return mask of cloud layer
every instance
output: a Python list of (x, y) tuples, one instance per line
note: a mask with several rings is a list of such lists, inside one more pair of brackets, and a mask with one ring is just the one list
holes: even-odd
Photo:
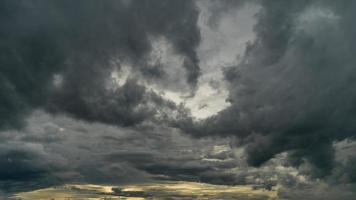
[[(191, 1), (187, 0), (171, 1), (108, 0), (104, 1), (85, 0), (71, 1), (4, 0), (0, 2), (0, 136), (0, 190), (12, 191), (73, 182), (111, 183), (148, 182), (158, 180), (179, 180), (200, 181), (218, 184), (241, 184), (277, 190), (281, 199), (296, 199), (306, 196), (310, 199), (334, 199), (338, 189), (345, 191), (345, 199), (350, 199), (355, 181), (355, 101), (356, 29), (353, 25), (355, 5), (353, 1), (325, 1), (313, 0), (291, 1), (282, 0), (268, 1)], [(314, 197), (310, 191), (318, 191)]]

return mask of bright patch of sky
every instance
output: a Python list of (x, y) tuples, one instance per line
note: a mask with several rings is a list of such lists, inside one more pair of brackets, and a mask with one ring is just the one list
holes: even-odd
[[(253, 27), (256, 21), (254, 17), (259, 8), (256, 5), (248, 4), (241, 8), (237, 8), (223, 14), (220, 19), (218, 26), (214, 26), (209, 25), (209, 19), (212, 14), (208, 9), (208, 7), (203, 1), (198, 4), (201, 11), (198, 23), (201, 33), (201, 43), (197, 50), (200, 61), (201, 74), (199, 78), (197, 88), (193, 96), (191, 96), (191, 92), (186, 81), (186, 73), (183, 64), (183, 58), (174, 52), (170, 44), (163, 38), (153, 38), (152, 48), (146, 68), (155, 65), (162, 65), (165, 74), (163, 79), (151, 81), (147, 80), (139, 79), (140, 84), (144, 84), (147, 88), (156, 92), (177, 104), (183, 104), (190, 109), (193, 116), (198, 119), (202, 119), (216, 114), (230, 105), (226, 100), (229, 93), (226, 87), (223, 72), (224, 68), (238, 64), (240, 55), (244, 54), (246, 43), (254, 40)], [(133, 74), (132, 67), (126, 65), (122, 65), (120, 71), (115, 71), (111, 74), (114, 85), (119, 86), (123, 85), (127, 79), (132, 77)]]

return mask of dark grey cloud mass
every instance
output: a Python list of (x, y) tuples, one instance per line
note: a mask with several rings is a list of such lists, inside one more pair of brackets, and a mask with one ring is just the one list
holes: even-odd
[[(356, 132), (356, 57), (356, 29), (354, 25), (356, 2), (347, 0), (338, 1), (326, 0), (221, 1), (109, 0), (44, 1), (34, 0), (2, 0), (0, 7), (0, 191), (19, 191), (72, 182), (95, 183), (121, 183), (166, 180), (183, 180), (207, 182), (217, 184), (241, 184), (277, 190), (279, 199), (350, 199), (354, 197), (356, 174), (355, 140)], [(210, 79), (210, 87), (223, 91), (227, 87), (229, 106), (214, 115), (204, 119), (194, 118), (187, 104), (174, 102), (174, 95), (170, 98), (156, 90), (158, 88), (172, 92), (189, 91), (188, 97), (178, 97), (184, 99), (194, 98), (201, 84), (199, 77), (205, 69), (199, 60), (208, 58), (198, 51), (201, 44), (201, 30), (219, 34), (219, 28), (238, 29), (232, 20), (223, 20), (236, 16), (231, 13), (240, 12), (247, 5), (256, 9), (253, 41), (247, 41), (244, 54), (236, 57), (236, 65), (224, 65), (223, 80)], [(161, 41), (175, 58), (166, 59), (161, 46)], [(201, 23), (205, 16), (201, 11), (210, 12), (202, 30)], [(178, 74), (175, 68), (181, 68), (185, 73)]]
[(355, 47), (355, 29), (353, 25), (355, 3), (350, 1), (276, 1), (260, 1), (261, 11), (256, 15), (257, 23), (254, 28), (256, 39), (247, 44), (245, 54), (239, 65), (225, 68), (225, 76), (229, 86), (231, 106), (218, 114), (201, 122), (195, 123), (189, 119), (182, 122), (181, 128), (199, 136), (210, 135), (233, 135), (240, 138), (240, 145), (246, 144), (247, 161), (254, 166), (260, 166), (277, 154), (283, 152), (289, 151), (290, 164), (298, 166), (305, 162), (310, 162), (317, 169), (312, 173), (316, 176), (323, 176), (331, 172), (335, 164), (333, 143), (348, 138), (353, 139), (355, 135), (355, 81), (354, 77), (356, 61), (354, 57)]
[[(139, 85), (133, 80), (127, 83), (122, 87), (114, 91), (105, 90), (110, 74), (114, 70), (120, 70), (120, 66), (128, 63), (145, 76), (154, 76), (158, 80), (164, 77), (164, 71), (160, 73), (154, 73), (157, 68), (149, 65), (146, 58), (151, 49), (153, 38), (163, 37), (171, 43), (175, 51), (184, 58), (184, 67), (187, 72), (186, 80), (194, 91), (199, 73), (198, 59), (195, 50), (200, 40), (200, 34), (196, 24), (198, 11), (193, 1), (177, 1), (173, 2), (161, 1), (84, 1), (24, 1), (1, 1), (1, 62), (0, 76), (1, 86), (1, 108), (0, 127), (20, 126), (22, 115), (35, 107), (44, 107), (53, 112), (67, 112), (76, 117), (82, 118), (93, 121), (100, 121), (113, 124), (128, 125), (137, 123), (152, 115), (154, 111), (148, 108), (146, 104), (152, 94), (148, 94), (143, 86)], [(147, 72), (147, 68), (151, 70), (152, 74)]]

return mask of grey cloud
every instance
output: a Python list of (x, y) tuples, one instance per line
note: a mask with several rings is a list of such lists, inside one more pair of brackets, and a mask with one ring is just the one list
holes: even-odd
[[(0, 124), (1, 131), (0, 136), (0, 188), (7, 190), (39, 187), (73, 182), (110, 183), (142, 182), (166, 179), (203, 181), (218, 184), (250, 184), (269, 189), (275, 186), (281, 187), (279, 194), (282, 199), (300, 199), (301, 195), (307, 199), (335, 199), (339, 197), (336, 190), (345, 191), (339, 199), (350, 199), (354, 196), (355, 170), (354, 148), (340, 143), (355, 138), (355, 61), (356, 30), (353, 24), (355, 3), (351, 1), (259, 1), (261, 9), (256, 16), (257, 22), (254, 29), (257, 38), (247, 44), (245, 54), (238, 65), (225, 68), (225, 78), (228, 86), (230, 107), (205, 120), (195, 120), (186, 107), (167, 100), (140, 82), (143, 79), (166, 87), (168, 66), (149, 63), (149, 54), (152, 50), (153, 41), (162, 37), (173, 46), (174, 53), (183, 60), (183, 66), (187, 74), (186, 81), (194, 91), (200, 73), (199, 62), (196, 50), (200, 43), (200, 35), (197, 22), (199, 12), (194, 1), (45, 1), (5, 1), (0, 2)], [(219, 23), (219, 14), (232, 7), (237, 10), (245, 2), (241, 1), (223, 1), (220, 5), (209, 1), (209, 9), (218, 11), (217, 15), (211, 18), (210, 24)], [(121, 85), (116, 88), (106, 88), (112, 72), (124, 73), (123, 68), (129, 66), (133, 74)], [(214, 151), (215, 145), (232, 145), (225, 151)], [(30, 113), (34, 108), (46, 110)], [(22, 130), (11, 130), (20, 126)]]
[(194, 139), (178, 130), (166, 126), (162, 126), (152, 123), (145, 123), (135, 127), (120, 127), (107, 125), (100, 123), (90, 123), (63, 115), (53, 115), (40, 111), (34, 111), (26, 121), (27, 125), (23, 130), (11, 130), (2, 132), (0, 146), (3, 150), (1, 155), (3, 159), (1, 166), (6, 168), (0, 172), (0, 188), (8, 191), (27, 190), (48, 186), (74, 182), (89, 183), (102, 183), (111, 184), (149, 182), (163, 179), (174, 180), (197, 180), (220, 184), (229, 183), (234, 183), (233, 176), (228, 177), (228, 170), (234, 168), (238, 164), (232, 159), (233, 155), (222, 157), (218, 160), (205, 160), (206, 157), (211, 157), (214, 146), (228, 143), (227, 139)]
[(92, 91), (81, 94), (81, 91), (77, 91), (76, 89), (71, 90), (69, 87), (61, 90), (53, 97), (48, 106), (50, 110), (56, 112), (61, 111), (65, 111), (72, 114), (73, 116), (90, 121), (97, 121), (105, 123), (123, 125), (132, 125), (141, 122), (155, 114), (155, 108), (148, 107), (147, 104), (151, 102), (150, 95), (154, 95), (156, 94), (146, 92), (146, 88), (144, 86), (140, 85), (134, 80), (128, 80), (123, 86), (112, 92), (102, 92), (98, 91), (99, 94), (92, 93)]
[(2, 191), (10, 192), (23, 191), (52, 185), (58, 182), (56, 178), (51, 173), (56, 170), (55, 167), (48, 163), (48, 158), (41, 148), (41, 145), (24, 145), (20, 142), (12, 141), (1, 145), (1, 160), (0, 187)]
[(214, 29), (219, 25), (221, 17), (225, 14), (231, 12), (238, 10), (243, 7), (246, 3), (256, 3), (257, 1), (236, 0), (221, 0), (219, 1), (210, 0), (206, 1), (200, 1), (200, 3), (204, 4), (208, 9), (209, 10), (211, 15), (207, 21), (209, 26)]
[[(253, 185), (257, 188), (270, 188), (277, 185), (282, 185), (285, 190), (293, 190), (302, 186), (306, 187), (313, 184), (306, 176), (306, 182), (300, 181), (300, 176), (303, 177), (302, 170), (292, 167), (285, 167), (286, 155), (279, 155), (258, 168), (248, 166), (241, 149), (237, 151), (229, 146), (230, 139), (224, 138), (192, 138), (178, 130), (152, 123), (143, 124), (135, 128), (131, 127), (119, 127), (96, 123), (89, 123), (62, 115), (53, 116), (42, 111), (35, 111), (27, 120), (28, 127), (20, 131), (10, 131), (2, 132), (1, 139), (7, 141), (2, 145), (6, 164), (8, 158), (14, 161), (11, 166), (17, 172), (16, 176), (10, 174), (11, 170), (1, 170), (0, 177), (13, 176), (8, 180), (0, 180), (2, 190), (21, 191), (37, 188), (67, 183), (90, 183), (113, 184), (138, 183), (167, 180), (199, 181), (217, 184), (232, 185)], [(329, 179), (351, 171), (352, 165), (343, 167), (334, 172), (334, 176)], [(23, 168), (17, 168), (15, 163), (20, 163)], [(60, 139), (56, 142), (51, 139), (55, 136)], [(344, 154), (339, 152), (341, 148), (337, 146), (338, 154)], [(16, 151), (20, 154), (10, 153)]]
[(354, 17), (352, 10), (356, 5), (350, 1), (335, 2), (327, 1), (260, 1), (261, 9), (256, 17), (258, 21), (254, 29), (257, 38), (247, 45), (244, 57), (238, 65), (227, 68), (225, 73), (229, 86), (231, 106), (212, 117), (200, 122), (186, 119), (176, 126), (198, 136), (213, 135), (227, 136), (232, 135), (239, 138), (239, 145), (247, 145), (246, 152), (249, 165), (260, 166), (280, 152), (289, 152), (291, 164), (299, 165), (304, 162), (308, 162), (315, 166), (314, 175), (321, 177), (331, 173), (335, 165), (333, 142), (354, 138), (355, 127), (354, 106), (355, 93), (353, 89), (355, 85), (354, 73), (355, 59), (353, 55), (355, 51), (354, 26), (351, 25)]
[[(198, 59), (195, 51), (200, 41), (200, 34), (196, 24), (199, 12), (193, 1), (115, 1), (109, 0), (100, 2), (94, 1), (49, 1), (43, 2), (35, 0), (27, 1), (18, 0), (1, 2), (1, 11), (0, 20), (2, 24), (0, 32), (1, 41), (0, 76), (1, 111), (0, 126), (4, 128), (21, 127), (21, 118), (33, 108), (48, 107), (51, 112), (67, 112), (77, 117), (85, 117), (89, 120), (94, 120), (122, 125), (128, 125), (140, 122), (150, 116), (151, 111), (143, 110), (137, 111), (136, 107), (146, 107), (142, 104), (144, 93), (144, 86), (139, 86), (129, 82), (121, 90), (111, 94), (106, 89), (106, 84), (111, 78), (110, 73), (115, 70), (120, 70), (122, 64), (128, 64), (145, 77), (147, 73), (147, 57), (152, 48), (151, 42), (154, 38), (163, 37), (171, 43), (175, 52), (185, 60), (184, 68), (187, 72), (186, 82), (194, 89), (200, 72)], [(54, 76), (61, 77), (60, 83), (53, 83)], [(109, 111), (113, 113), (103, 120), (103, 113)], [(130, 112), (142, 112), (142, 117), (137, 113)]]
[(280, 199), (283, 200), (295, 200), (299, 199), (314, 200), (332, 200), (336, 199), (345, 200), (350, 200), (354, 199), (355, 193), (353, 192), (354, 190), (354, 186), (340, 185), (342, 186), (332, 186), (324, 184), (320, 183), (322, 184), (316, 184), (313, 186), (301, 187), (293, 189), (282, 189), (278, 194)]

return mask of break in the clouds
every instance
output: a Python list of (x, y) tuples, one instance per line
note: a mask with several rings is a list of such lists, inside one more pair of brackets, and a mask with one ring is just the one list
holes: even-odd
[(75, 183), (112, 184), (143, 183), (171, 181), (189, 181), (228, 185), (247, 185), (257, 190), (264, 189), (275, 191), (277, 199), (350, 199), (354, 196), (356, 176), (355, 113), (356, 31), (353, 22), (356, 5), (353, 1), (309, 0), (296, 1), (276, 0), (271, 1), (189, 0), (170, 1), (160, 0), (106, 0), (102, 1), (86, 0), (70, 1), (2, 0), (0, 6), (0, 191), (11, 192)]

